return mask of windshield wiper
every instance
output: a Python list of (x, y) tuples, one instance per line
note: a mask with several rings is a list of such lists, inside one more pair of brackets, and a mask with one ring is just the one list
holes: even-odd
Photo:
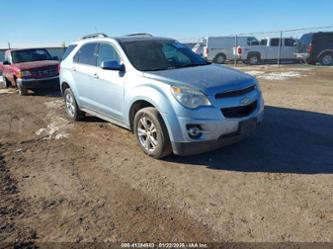
[(156, 71), (171, 70), (177, 68), (175, 67), (169, 67), (165, 68), (155, 68), (144, 70), (145, 71)]
[(186, 64), (176, 67), (179, 68), (191, 67), (202, 66), (209, 65), (209, 63), (204, 64), (200, 64), (188, 63), (190, 64)]

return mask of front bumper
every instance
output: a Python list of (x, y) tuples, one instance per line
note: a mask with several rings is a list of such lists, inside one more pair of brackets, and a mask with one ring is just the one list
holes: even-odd
[[(258, 104), (256, 109), (250, 115), (239, 118), (227, 118), (223, 117), (219, 108), (213, 109), (201, 115), (202, 119), (198, 118), (191, 118), (177, 117), (179, 130), (175, 126), (171, 129), (172, 135), (171, 141), (174, 154), (181, 155), (189, 155), (202, 153), (219, 148), (222, 146), (231, 144), (237, 142), (250, 135), (263, 122), (264, 110), (264, 101), (260, 94), (257, 98)], [(200, 126), (201, 135), (197, 138), (190, 137), (187, 127), (188, 124), (196, 125), (196, 124)], [(250, 120), (255, 120), (255, 127), (249, 132), (244, 132), (240, 125)]]
[(52, 88), (59, 87), (59, 76), (56, 76), (52, 77), (37, 79), (17, 79), (17, 84), (21, 87), (28, 89), (35, 89), (48, 88)]
[(235, 132), (224, 135), (222, 135), (216, 140), (193, 142), (188, 143), (186, 142), (173, 142), (172, 145), (174, 154), (184, 156), (198, 154), (218, 149), (218, 148), (238, 142), (252, 134), (255, 130), (261, 123), (262, 121), (255, 119), (256, 124), (254, 128), (245, 132), (240, 129), (240, 128)]

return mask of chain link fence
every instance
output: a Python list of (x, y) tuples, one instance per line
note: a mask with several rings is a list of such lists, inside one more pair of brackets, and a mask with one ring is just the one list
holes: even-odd
[[(333, 64), (333, 26), (318, 27), (293, 29), (286, 30), (261, 32), (243, 33), (227, 36), (210, 36), (198, 39), (199, 41), (192, 47), (193, 51), (201, 55), (210, 61), (217, 63), (232, 63), (236, 66), (240, 64), (247, 64), (251, 65), (264, 64), (275, 64), (279, 65), (289, 63), (302, 63), (311, 62), (313, 65), (317, 63), (331, 65)], [(313, 44), (314, 38), (314, 33), (316, 38), (316, 43), (319, 47), (314, 50)], [(313, 57), (313, 61), (309, 61), (309, 54)], [(323, 35), (316, 35), (321, 32)], [(326, 57), (322, 57), (325, 53)], [(311, 54), (316, 53), (315, 56)], [(190, 47), (192, 45), (188, 43)]]

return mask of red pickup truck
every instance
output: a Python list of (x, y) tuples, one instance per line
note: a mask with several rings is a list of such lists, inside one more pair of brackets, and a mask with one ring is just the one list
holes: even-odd
[(3, 63), (0, 68), (3, 75), (3, 79), (6, 87), (11, 87), (9, 86), (17, 87), (20, 95), (26, 95), (28, 89), (53, 88), (59, 88), (59, 65), (58, 58), (52, 57), (46, 49), (12, 49), (6, 51)]

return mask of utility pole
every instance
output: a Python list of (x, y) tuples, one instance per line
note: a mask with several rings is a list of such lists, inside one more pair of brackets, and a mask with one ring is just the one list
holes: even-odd
[(280, 68), (281, 59), (281, 55), (282, 41), (283, 43), (282, 39), (283, 33), (281, 30), (280, 35), (279, 47), (278, 60), (278, 65)]
[(237, 51), (238, 39), (237, 34), (235, 35), (234, 46), (233, 52), (234, 54), (234, 67), (236, 67), (237, 63), (237, 53), (236, 55)]

